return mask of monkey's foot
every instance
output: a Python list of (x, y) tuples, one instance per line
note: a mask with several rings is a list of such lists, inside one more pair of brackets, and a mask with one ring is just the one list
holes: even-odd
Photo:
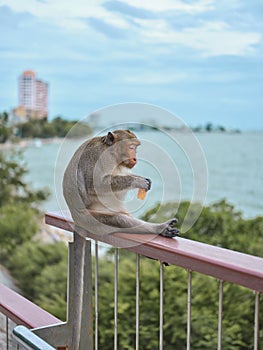
[(164, 230), (160, 233), (161, 236), (170, 238), (175, 237), (179, 235), (179, 230), (176, 228), (172, 226), (178, 222), (179, 221), (175, 218), (172, 219), (166, 222), (166, 226)]

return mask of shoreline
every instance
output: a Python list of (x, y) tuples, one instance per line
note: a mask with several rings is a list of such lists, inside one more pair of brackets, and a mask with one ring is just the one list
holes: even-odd
[(64, 139), (65, 138), (56, 137), (52, 137), (54, 138), (30, 138), (22, 139), (18, 141), (14, 142), (8, 141), (6, 143), (0, 144), (0, 151), (3, 150), (8, 150), (18, 148), (24, 148), (32, 146), (36, 147), (40, 147), (44, 144), (57, 144), (61, 143)]
[[(56, 136), (49, 138), (23, 138), (13, 142), (9, 140), (4, 143), (0, 143), (0, 150), (8, 150), (13, 149), (17, 147), (20, 148), (24, 148), (32, 146), (40, 147), (44, 144), (53, 144), (57, 143), (58, 144), (62, 142), (66, 137), (60, 137)], [(213, 134), (218, 135), (218, 134), (225, 135), (230, 135), (251, 134), (251, 133), (256, 134), (263, 133), (263, 130), (251, 131), (244, 131), (240, 132), (232, 131), (225, 131), (223, 132), (215, 130), (209, 132), (205, 130), (201, 130), (197, 131), (192, 129), (190, 130), (196, 135), (202, 135), (206, 134), (209, 135)], [(170, 132), (178, 132), (183, 134), (187, 134), (187, 131), (175, 129), (171, 129)], [(150, 131), (159, 132), (151, 128), (151, 130), (135, 130), (135, 132), (145, 132)], [(70, 139), (80, 139), (84, 137), (76, 137)], [(95, 134), (92, 134), (88, 137), (91, 137)]]

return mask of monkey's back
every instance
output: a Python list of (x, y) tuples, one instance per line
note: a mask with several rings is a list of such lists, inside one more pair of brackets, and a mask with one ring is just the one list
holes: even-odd
[[(97, 182), (102, 178), (102, 174), (107, 171), (104, 164), (104, 170), (102, 164), (105, 157), (103, 153), (107, 148), (102, 141), (103, 137), (95, 137), (86, 141), (77, 149), (70, 161), (65, 171), (63, 179), (63, 194), (71, 213), (76, 210), (88, 209), (92, 208), (97, 195), (98, 188), (102, 186)], [(97, 184), (97, 190), (95, 189), (94, 180), (96, 180)], [(94, 172), (100, 173), (100, 178)], [(109, 160), (108, 154), (106, 159)]]

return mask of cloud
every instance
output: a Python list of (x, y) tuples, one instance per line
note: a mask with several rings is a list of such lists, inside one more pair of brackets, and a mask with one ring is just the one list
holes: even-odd
[(190, 3), (188, 2), (177, 0), (164, 0), (160, 1), (144, 0), (145, 1), (137, 0), (125, 0), (131, 6), (144, 9), (156, 13), (172, 11), (187, 13), (193, 14), (194, 13), (200, 13), (208, 11), (214, 8), (214, 4), (215, 0), (204, 0), (194, 1)]
[(124, 38), (125, 36), (125, 31), (123, 31), (118, 27), (117, 27), (97, 18), (92, 18), (87, 19), (87, 23), (97, 31), (102, 33), (107, 36), (110, 37), (117, 39)]
[(0, 5), (6, 5), (15, 12), (23, 13), (24, 12), (28, 13), (36, 17), (47, 21), (51, 21), (59, 25), (73, 29), (84, 29), (85, 25), (84, 19), (91, 18), (96, 18), (103, 21), (108, 24), (120, 28), (126, 27), (127, 25), (125, 20), (124, 20), (118, 15), (106, 10), (103, 6), (105, 0), (92, 0), (88, 1), (82, 0), (75, 0), (73, 5), (71, 0), (48, 0), (39, 2), (38, 0), (29, 0), (25, 1), (15, 0), (0, 0)]
[(122, 1), (114, 0), (112, 1), (108, 1), (103, 4), (103, 7), (109, 11), (114, 12), (118, 12), (123, 15), (130, 16), (128, 17), (143, 18), (150, 18), (154, 15), (151, 12), (143, 8), (131, 5)]
[[(175, 0), (164, 0), (160, 1), (144, 0), (107, 1), (101, 0), (74, 0), (74, 7), (71, 0), (48, 0), (44, 1), (30, 0), (25, 1), (15, 0), (0, 0), (0, 5), (4, 4), (21, 15), (27, 13), (53, 25), (58, 25), (68, 31), (77, 32), (88, 32), (101, 33), (111, 39), (118, 39), (128, 37), (139, 43), (151, 44), (170, 47), (171, 51), (179, 47), (194, 50), (200, 53), (204, 56), (237, 55), (243, 56), (252, 53), (256, 46), (261, 40), (261, 35), (256, 31), (249, 31), (227, 22), (216, 19), (212, 20), (212, 13), (216, 6), (214, 0), (185, 1)], [(185, 24), (176, 20), (180, 14), (186, 17)], [(198, 21), (190, 21), (188, 19), (199, 14)], [(232, 7), (236, 4), (231, 1)], [(194, 27), (192, 23), (198, 23)]]
[(205, 22), (196, 27), (188, 27), (178, 31), (171, 26), (168, 21), (161, 19), (144, 20), (140, 19), (135, 19), (136, 23), (140, 26), (140, 30), (145, 41), (149, 43), (184, 46), (189, 48), (198, 50), (205, 56), (232, 55), (244, 55), (252, 52), (254, 45), (259, 44), (261, 40), (261, 35), (256, 32), (244, 32), (233, 29), (227, 24), (223, 22)]
[(162, 72), (157, 73), (153, 72), (149, 72), (149, 73), (142, 72), (141, 74), (137, 74), (127, 75), (128, 76), (122, 78), (122, 80), (126, 83), (142, 85), (150, 85), (154, 84), (159, 85), (167, 85), (189, 79), (189, 76), (185, 73), (180, 73)]

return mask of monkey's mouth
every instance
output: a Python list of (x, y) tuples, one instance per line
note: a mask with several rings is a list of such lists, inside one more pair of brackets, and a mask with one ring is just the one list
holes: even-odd
[(130, 169), (131, 169), (137, 164), (137, 160), (134, 158), (135, 159), (130, 159), (124, 160), (121, 164), (121, 165), (126, 167)]

